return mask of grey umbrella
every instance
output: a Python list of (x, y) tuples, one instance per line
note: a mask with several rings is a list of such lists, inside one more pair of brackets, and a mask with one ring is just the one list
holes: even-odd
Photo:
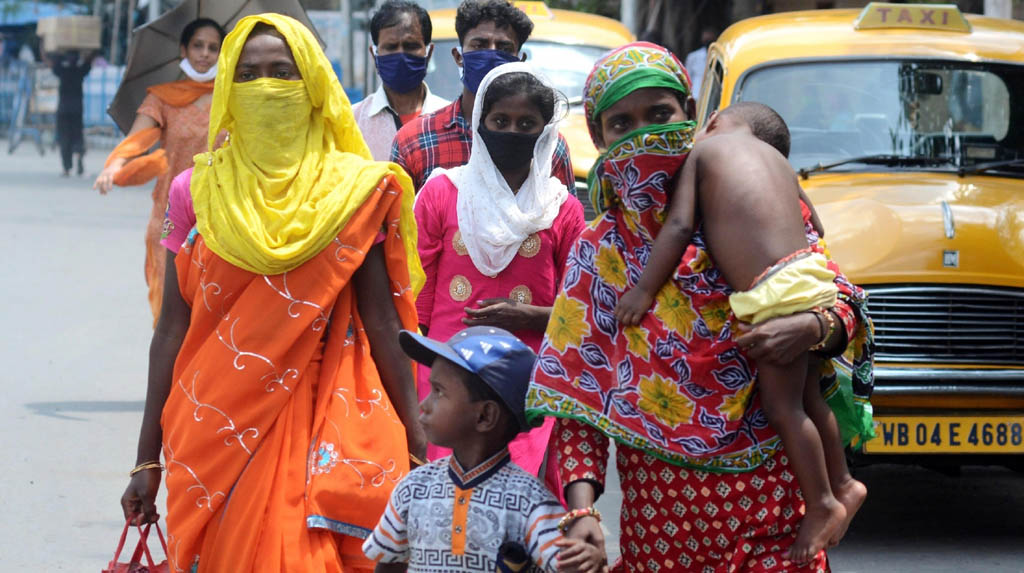
[(179, 43), (181, 32), (188, 23), (199, 17), (213, 19), (230, 31), (237, 21), (248, 15), (270, 12), (285, 14), (301, 22), (317, 34), (299, 0), (186, 0), (158, 18), (134, 30), (124, 75), (113, 100), (108, 108), (108, 113), (122, 131), (127, 134), (135, 118), (137, 110), (145, 97), (147, 88), (154, 85), (177, 80), (182, 76), (179, 66)]

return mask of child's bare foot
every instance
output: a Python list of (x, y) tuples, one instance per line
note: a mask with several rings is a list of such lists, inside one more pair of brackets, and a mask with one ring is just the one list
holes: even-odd
[(829, 542), (830, 547), (837, 545), (844, 536), (854, 516), (858, 511), (865, 500), (867, 495), (867, 488), (863, 483), (849, 476), (849, 478), (833, 492), (836, 498), (843, 506), (846, 511), (846, 515), (838, 532)]
[(833, 498), (826, 502), (813, 507), (808, 503), (806, 513), (801, 521), (796, 540), (790, 547), (787, 554), (788, 559), (799, 565), (805, 564), (812, 560), (817, 553), (828, 546), (830, 540), (836, 536), (846, 517), (846, 511), (843, 505)]

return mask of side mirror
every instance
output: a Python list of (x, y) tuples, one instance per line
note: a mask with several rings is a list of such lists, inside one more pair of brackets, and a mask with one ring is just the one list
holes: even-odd
[(920, 71), (914, 73), (913, 80), (913, 88), (915, 93), (922, 95), (940, 95), (943, 91), (943, 77), (937, 73)]

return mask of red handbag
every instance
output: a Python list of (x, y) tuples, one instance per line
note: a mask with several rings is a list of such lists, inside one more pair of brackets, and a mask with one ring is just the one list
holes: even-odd
[[(148, 523), (143, 526), (137, 526), (139, 533), (139, 540), (129, 562), (117, 562), (124, 547), (131, 523), (127, 520), (117, 546), (114, 557), (101, 573), (169, 573), (169, 568), (166, 558), (160, 564), (154, 564), (153, 559), (148, 547), (148, 535), (152, 524)], [(166, 556), (167, 552), (167, 546), (161, 530), (157, 523), (156, 529), (159, 540)], [(144, 555), (146, 560), (146, 565), (141, 564)]]

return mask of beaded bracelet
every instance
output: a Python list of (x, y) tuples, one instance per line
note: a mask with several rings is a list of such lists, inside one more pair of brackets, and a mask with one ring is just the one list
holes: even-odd
[(824, 349), (828, 341), (830, 340), (836, 329), (836, 320), (833, 313), (821, 307), (815, 307), (812, 311), (816, 316), (820, 316), (826, 320), (828, 327), (820, 341), (809, 348), (809, 351), (818, 351)]
[(129, 476), (132, 477), (137, 474), (143, 471), (151, 469), (157, 469), (161, 471), (165, 468), (159, 461), (154, 460), (142, 463), (138, 465), (129, 472)]
[(586, 508), (574, 509), (568, 512), (558, 521), (557, 529), (565, 536), (570, 525), (580, 518), (588, 516), (597, 519), (600, 523), (601, 519), (601, 514), (595, 507), (591, 506)]

